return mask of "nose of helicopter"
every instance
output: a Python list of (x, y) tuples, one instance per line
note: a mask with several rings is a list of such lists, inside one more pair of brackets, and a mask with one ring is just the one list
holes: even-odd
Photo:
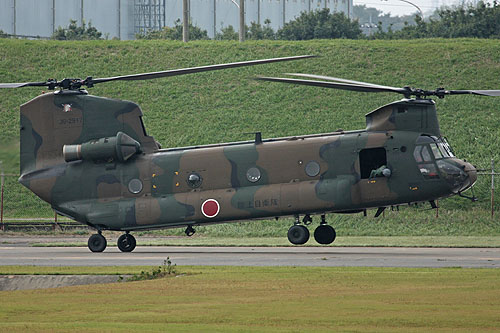
[(477, 171), (475, 167), (468, 162), (462, 160), (456, 159), (449, 159), (438, 162), (438, 166), (442, 176), (447, 182), (450, 186), (453, 193), (459, 193), (464, 191), (473, 186), (477, 179)]

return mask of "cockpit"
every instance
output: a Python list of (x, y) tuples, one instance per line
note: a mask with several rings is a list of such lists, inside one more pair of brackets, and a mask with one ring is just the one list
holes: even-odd
[(469, 163), (455, 158), (451, 148), (445, 138), (426, 135), (422, 135), (417, 138), (413, 155), (419, 170), (425, 180), (444, 180), (450, 185), (452, 193), (458, 193), (463, 191), (472, 186), (477, 178), (475, 168)]
[(425, 179), (438, 179), (440, 178), (436, 163), (437, 163), (442, 159), (451, 158), (455, 157), (448, 143), (445, 138), (425, 135), (421, 135), (416, 141), (416, 145), (413, 154), (416, 162), (421, 173)]

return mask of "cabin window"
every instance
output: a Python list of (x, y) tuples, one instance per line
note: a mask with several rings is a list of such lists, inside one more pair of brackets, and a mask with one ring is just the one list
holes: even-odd
[(362, 179), (368, 179), (372, 171), (377, 169), (384, 165), (387, 165), (387, 161), (386, 152), (385, 148), (381, 147), (379, 148), (374, 148), (364, 149), (360, 151), (359, 156), (361, 176)]
[(261, 177), (261, 173), (259, 169), (256, 167), (252, 167), (248, 169), (246, 174), (247, 180), (253, 183), (257, 182)]
[(143, 184), (142, 184), (141, 180), (137, 179), (133, 179), (129, 182), (128, 187), (129, 191), (134, 194), (137, 194), (141, 192), (143, 188)]
[(194, 172), (188, 176), (187, 181), (188, 185), (192, 188), (197, 188), (201, 186), (203, 180), (201, 176), (198, 173)]
[(311, 161), (306, 164), (305, 169), (306, 174), (310, 177), (314, 177), (318, 175), (320, 172), (320, 166), (318, 162), (314, 161)]

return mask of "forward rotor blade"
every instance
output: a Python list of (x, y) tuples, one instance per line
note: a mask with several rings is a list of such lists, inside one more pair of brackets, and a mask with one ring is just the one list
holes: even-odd
[(326, 76), (309, 74), (295, 73), (285, 73), (288, 75), (304, 77), (323, 80), (334, 81), (338, 82), (351, 84), (361, 86), (375, 87), (389, 89), (399, 89), (399, 88), (370, 83), (345, 79)]
[(0, 83), (0, 88), (15, 88), (33, 86), (45, 86), (49, 83), (45, 82), (28, 82), (24, 83)]
[(452, 90), (447, 92), (450, 95), (465, 94), (469, 94), (485, 96), (493, 96), (500, 97), (500, 90)]
[(406, 96), (409, 92), (408, 90), (403, 88), (385, 87), (377, 87), (358, 85), (345, 83), (341, 83), (318, 81), (307, 80), (293, 79), (284, 78), (264, 77), (259, 77), (256, 79), (260, 80), (276, 82), (281, 82), (295, 84), (314, 86), (344, 90), (356, 91), (361, 92), (393, 92), (402, 94)]
[(222, 64), (179, 69), (169, 70), (156, 72), (136, 74), (112, 77), (91, 79), (93, 84), (118, 80), (140, 80), (153, 79), (187, 74), (231, 68), (278, 62), (296, 60), (314, 57), (313, 55), (305, 55), (303, 56), (297, 56), (277, 58), (265, 59)]

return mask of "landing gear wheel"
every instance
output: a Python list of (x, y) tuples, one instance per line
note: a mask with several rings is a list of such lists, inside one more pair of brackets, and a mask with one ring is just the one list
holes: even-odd
[(135, 237), (129, 234), (122, 234), (118, 239), (117, 244), (119, 249), (123, 252), (131, 252), (135, 249), (136, 245), (136, 241)]
[(186, 231), (185, 229), (185, 234), (189, 237), (193, 236), (194, 235), (196, 231), (195, 230), (192, 226), (187, 226)]
[(88, 243), (88, 248), (93, 252), (102, 252), (106, 248), (107, 244), (106, 238), (100, 234), (94, 234), (89, 238)]
[(315, 229), (314, 233), (314, 237), (316, 241), (320, 244), (324, 244), (325, 245), (330, 244), (334, 241), (336, 237), (336, 233), (334, 228), (329, 225), (323, 224), (322, 224)]
[(288, 231), (288, 239), (292, 244), (299, 245), (305, 244), (309, 239), (310, 235), (309, 231), (305, 226), (301, 225), (295, 225), (291, 227), (290, 227)]

